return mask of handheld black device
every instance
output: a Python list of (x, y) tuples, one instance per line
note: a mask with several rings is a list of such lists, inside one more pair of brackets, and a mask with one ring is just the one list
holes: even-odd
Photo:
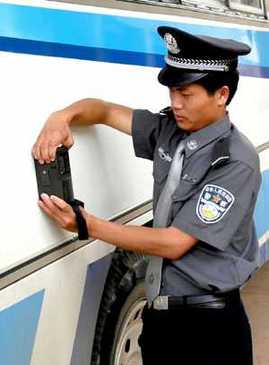
[(57, 147), (55, 161), (45, 164), (40, 164), (38, 160), (35, 159), (35, 165), (37, 181), (39, 196), (43, 193), (50, 195), (54, 195), (64, 200), (69, 203), (74, 199), (73, 189), (72, 182), (70, 164), (68, 150), (65, 146)]
[(39, 198), (43, 192), (49, 195), (54, 195), (64, 200), (69, 204), (70, 204), (76, 216), (76, 220), (78, 229), (78, 235), (80, 240), (88, 239), (88, 229), (85, 220), (80, 211), (80, 206), (84, 207), (84, 203), (74, 198), (70, 164), (68, 150), (65, 146), (57, 147), (55, 161), (51, 162), (47, 164), (40, 164), (38, 160), (34, 159), (37, 181)]

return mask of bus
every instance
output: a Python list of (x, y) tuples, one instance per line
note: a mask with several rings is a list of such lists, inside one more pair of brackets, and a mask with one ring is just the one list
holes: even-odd
[[(50, 113), (82, 98), (95, 97), (136, 108), (149, 109), (156, 112), (169, 105), (168, 91), (157, 82), (157, 75), (163, 64), (164, 46), (156, 31), (159, 25), (175, 26), (193, 33), (235, 39), (249, 44), (253, 51), (240, 61), (241, 77), (237, 93), (229, 108), (231, 119), (251, 140), (259, 152), (263, 177), (255, 217), (260, 247), (259, 266), (264, 268), (269, 257), (268, 243), (269, 221), (267, 215), (267, 198), (269, 190), (269, 104), (269, 29), (268, 16), (269, 2), (264, 0), (82, 0), (58, 1), (36, 0), (0, 0), (1, 139), (0, 150), (2, 169), (0, 183), (1, 196), (0, 301), (0, 364), (7, 365), (137, 365), (142, 363), (138, 339), (142, 328), (141, 313), (145, 303), (144, 281), (147, 259), (142, 254), (120, 250), (105, 242), (91, 239), (79, 241), (77, 235), (57, 228), (42, 212), (37, 205), (38, 193), (31, 148), (41, 128)], [(131, 138), (107, 127), (99, 125), (90, 127), (73, 127), (75, 144), (70, 151), (70, 157), (75, 197), (85, 202), (87, 210), (100, 217), (122, 224), (152, 225), (152, 167), (151, 162), (135, 158)]]

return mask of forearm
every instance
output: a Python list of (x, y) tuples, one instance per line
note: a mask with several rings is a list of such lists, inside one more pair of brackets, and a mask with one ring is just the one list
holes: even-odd
[[(81, 212), (86, 222), (89, 234), (93, 238), (105, 241), (123, 249), (141, 252), (145, 254), (159, 256), (173, 260), (179, 259), (197, 243), (197, 239), (175, 227), (159, 228), (153, 228), (128, 225), (122, 225), (104, 220), (96, 217), (81, 208)], [(73, 232), (76, 227), (75, 215), (70, 205), (60, 198), (53, 196), (49, 197), (47, 194), (42, 194), (39, 204), (42, 209), (61, 227)]]
[(100, 123), (105, 124), (122, 132), (131, 135), (132, 129), (132, 120), (133, 110), (130, 108), (116, 104), (109, 103), (98, 99), (83, 99), (72, 104), (64, 109), (56, 111), (49, 116), (34, 145), (32, 151), (34, 157), (42, 163), (53, 161), (55, 158), (55, 152), (57, 147), (62, 144), (69, 148), (73, 145), (74, 141), (70, 127), (72, 125), (91, 125)]
[[(172, 228), (153, 228), (130, 225), (122, 225), (104, 220), (90, 215), (87, 219), (87, 224), (89, 231), (91, 237), (105, 241), (123, 249), (140, 252), (149, 255), (154, 255), (174, 260), (182, 256), (190, 247), (189, 236), (179, 231)], [(196, 241), (194, 238), (193, 245)]]
[(55, 113), (60, 113), (69, 125), (89, 125), (103, 123), (106, 121), (108, 112), (108, 103), (102, 100), (98, 99), (86, 98), (88, 99), (83, 99), (76, 102)]
[(89, 98), (87, 99), (83, 99), (74, 103), (58, 112), (64, 116), (60, 119), (66, 120), (69, 125), (83, 125), (104, 124), (128, 134), (131, 134), (132, 109), (125, 106), (120, 105), (108, 102), (98, 99)]

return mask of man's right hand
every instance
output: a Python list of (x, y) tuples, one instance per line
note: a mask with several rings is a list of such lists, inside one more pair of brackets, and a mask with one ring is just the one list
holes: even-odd
[(32, 153), (35, 159), (39, 160), (40, 163), (48, 162), (54, 161), (57, 147), (63, 145), (69, 148), (74, 144), (74, 141), (69, 124), (63, 111), (59, 111), (51, 114), (47, 120), (36, 141), (32, 149)]
[(107, 125), (124, 133), (131, 135), (132, 125), (132, 118), (133, 110), (125, 106), (106, 102), (99, 99), (82, 99), (59, 111), (52, 113), (45, 124), (34, 145), (32, 151), (34, 157), (41, 163), (47, 162), (48, 163), (54, 160), (56, 150), (59, 145), (63, 145), (70, 149), (74, 142), (70, 128), (70, 124), (84, 125), (103, 124)]

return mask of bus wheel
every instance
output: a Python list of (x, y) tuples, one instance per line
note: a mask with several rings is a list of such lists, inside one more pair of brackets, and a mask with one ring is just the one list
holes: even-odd
[(138, 343), (138, 339), (142, 329), (142, 321), (141, 316), (143, 308), (146, 302), (144, 282), (146, 267), (146, 261), (144, 255), (129, 252), (117, 249), (114, 254), (105, 287), (99, 311), (93, 348), (91, 365), (142, 365), (141, 351)]

